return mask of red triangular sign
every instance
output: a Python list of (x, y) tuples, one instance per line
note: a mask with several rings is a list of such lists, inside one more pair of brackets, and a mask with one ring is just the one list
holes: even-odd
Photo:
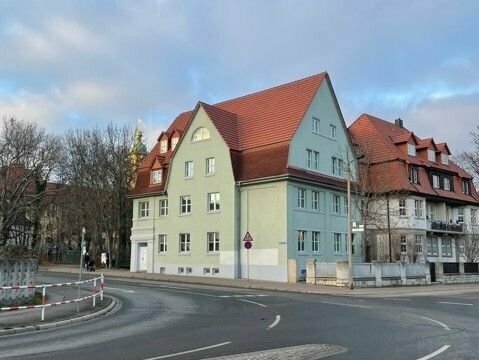
[(253, 240), (253, 239), (249, 232), (247, 232), (243, 239), (243, 241), (247, 241), (252, 242)]

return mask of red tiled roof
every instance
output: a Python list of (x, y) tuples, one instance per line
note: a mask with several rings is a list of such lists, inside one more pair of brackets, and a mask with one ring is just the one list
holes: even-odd
[(217, 129), (224, 139), (230, 149), (235, 150), (240, 150), (239, 140), (238, 135), (237, 115), (224, 110), (218, 107), (210, 105), (200, 102), (201, 106), (203, 107)]
[[(381, 192), (384, 184), (390, 182), (390, 189), (409, 191), (426, 195), (435, 196), (468, 202), (478, 203), (479, 199), (473, 185), (471, 195), (462, 194), (462, 179), (469, 180), (473, 178), (449, 159), (448, 165), (432, 162), (425, 158), (407, 155), (405, 149), (401, 150), (400, 143), (412, 136), (417, 143), (417, 148), (421, 149), (427, 147), (431, 144), (436, 148), (449, 153), (446, 143), (435, 144), (433, 138), (421, 139), (405, 128), (370, 115), (363, 114), (348, 128), (354, 143), (359, 145), (366, 156), (362, 162), (364, 167), (372, 168), (371, 182), (373, 190)], [(454, 191), (450, 191), (433, 188), (429, 178), (429, 169), (438, 170), (454, 176)], [(415, 164), (418, 168), (419, 185), (410, 183), (408, 178), (408, 164)], [(385, 181), (381, 177), (385, 174), (392, 174), (392, 178)]]

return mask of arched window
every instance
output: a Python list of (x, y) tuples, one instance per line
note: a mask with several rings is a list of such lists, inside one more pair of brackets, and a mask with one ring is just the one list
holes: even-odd
[(193, 133), (192, 138), (192, 142), (196, 142), (208, 139), (210, 138), (210, 135), (208, 129), (202, 127), (200, 128), (199, 128)]

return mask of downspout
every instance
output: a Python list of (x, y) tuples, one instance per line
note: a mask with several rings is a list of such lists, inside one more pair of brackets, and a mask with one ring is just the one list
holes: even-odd
[(389, 250), (389, 261), (391, 264), (392, 260), (392, 242), (391, 235), (390, 216), (390, 211), (389, 194), (386, 194), (387, 208), (387, 222), (388, 232)]

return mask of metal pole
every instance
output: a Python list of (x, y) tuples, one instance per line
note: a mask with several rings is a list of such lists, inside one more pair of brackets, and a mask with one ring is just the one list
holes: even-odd
[(93, 307), (95, 307), (96, 303), (96, 279), (95, 277), (93, 284)]
[(46, 292), (46, 288), (44, 285), (42, 292), (42, 305), (43, 305), (41, 313), (41, 320), (43, 323), (45, 316), (45, 308)]
[(249, 249), (247, 249), (247, 278), (249, 281)]
[[(80, 292), (82, 276), (83, 262), (83, 251), (85, 244), (85, 236), (86, 230), (83, 226), (82, 231), (81, 247), (80, 252), (81, 253), (80, 260), (79, 279), (77, 298), (78, 300), (80, 297)], [(77, 301), (77, 313), (79, 313), (79, 301)]]
[(104, 281), (104, 276), (105, 275), (101, 274), (101, 277), (100, 282), (101, 280), (100, 286), (101, 290), (100, 297), (100, 301), (103, 301)]
[(353, 289), (354, 285), (353, 284), (353, 280), (352, 257), (352, 232), (351, 225), (352, 227), (351, 214), (351, 187), (350, 170), (350, 166), (348, 163), (348, 165), (347, 191), (348, 213), (347, 212), (348, 230), (348, 265), (349, 289)]

